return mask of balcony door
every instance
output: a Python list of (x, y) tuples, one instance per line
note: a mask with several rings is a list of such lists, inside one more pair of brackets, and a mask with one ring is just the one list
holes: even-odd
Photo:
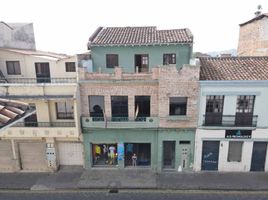
[(50, 76), (50, 72), (49, 63), (35, 63), (36, 76), (37, 82), (38, 83), (47, 83), (51, 82)]
[(224, 102), (224, 96), (220, 95), (208, 95), (206, 98), (206, 106), (205, 121), (205, 125), (211, 126), (215, 125), (213, 126), (221, 125), (222, 123), (223, 108)]
[(254, 110), (255, 96), (253, 95), (248, 95), (246, 96), (238, 96), (237, 99), (237, 103), (235, 121), (235, 125), (238, 126), (252, 126), (253, 124), (253, 114)]
[(148, 72), (149, 70), (149, 55), (147, 54), (136, 54), (135, 57), (135, 71), (138, 72)]

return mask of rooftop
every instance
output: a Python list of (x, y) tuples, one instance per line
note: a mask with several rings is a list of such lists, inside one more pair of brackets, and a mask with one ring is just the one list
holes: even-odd
[(31, 108), (29, 105), (29, 104), (19, 101), (11, 100), (0, 98), (0, 129), (5, 128), (3, 127), (9, 126), (26, 117), (35, 112), (35, 109)]
[(99, 27), (92, 35), (89, 39), (89, 46), (109, 46), (116, 45), (114, 46), (127, 45), (147, 45), (166, 44), (189, 43), (193, 43), (193, 36), (189, 29), (185, 28), (185, 29), (158, 30), (155, 26), (149, 26), (145, 27), (109, 27), (103, 28), (105, 27)]
[(241, 24), (239, 25), (242, 26), (243, 26), (254, 21), (259, 20), (265, 17), (268, 17), (268, 13), (263, 13), (259, 15), (248, 21)]
[(72, 57), (71, 56), (64, 54), (55, 53), (51, 52), (47, 52), (38, 50), (19, 49), (11, 48), (0, 48), (0, 50), (2, 50), (17, 53), (27, 55), (31, 55), (31, 56), (43, 58), (48, 59), (57, 60), (66, 59), (70, 57)]
[(212, 58), (200, 57), (200, 80), (268, 80), (268, 57), (230, 57)]

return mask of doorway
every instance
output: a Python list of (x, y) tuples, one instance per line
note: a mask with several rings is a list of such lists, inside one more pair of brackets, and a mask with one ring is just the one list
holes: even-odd
[(264, 171), (265, 169), (266, 154), (267, 150), (267, 142), (254, 142), (253, 147), (251, 163), (251, 170), (249, 171)]
[(51, 81), (50, 74), (49, 63), (35, 63), (36, 76), (37, 82), (38, 83), (50, 83)]
[(174, 141), (163, 141), (163, 168), (166, 169), (174, 169), (175, 167), (175, 146), (176, 142)]
[(202, 156), (202, 163), (201, 170), (213, 170), (217, 171), (218, 170), (218, 166), (219, 150), (219, 141), (203, 141)]
[(148, 72), (149, 70), (149, 55), (147, 54), (136, 54), (135, 57), (135, 71), (138, 72)]

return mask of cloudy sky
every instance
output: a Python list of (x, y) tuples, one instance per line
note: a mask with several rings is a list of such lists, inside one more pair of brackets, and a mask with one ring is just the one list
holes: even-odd
[(244, 22), (253, 18), (258, 5), (261, 4), (264, 12), (268, 12), (268, 0), (183, 0), (93, 0), (9, 0), (1, 0), (0, 21), (8, 22), (33, 22), (37, 48), (40, 50), (72, 54), (85, 52), (87, 42), (89, 37), (95, 30), (99, 26), (155, 26), (159, 29), (186, 28), (190, 28), (194, 36), (194, 51), (208, 52), (213, 51), (232, 49), (237, 47), (238, 36), (239, 32), (239, 24)]

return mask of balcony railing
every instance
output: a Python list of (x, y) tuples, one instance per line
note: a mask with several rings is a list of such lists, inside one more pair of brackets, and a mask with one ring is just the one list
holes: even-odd
[(106, 117), (108, 118), (100, 117), (81, 117), (82, 125), (83, 128), (154, 128), (158, 127), (159, 121), (158, 117), (140, 117), (136, 118), (124, 117)]
[(258, 115), (247, 115), (249, 114), (241, 115), (230, 115), (206, 114), (204, 115), (203, 116), (203, 126), (208, 126), (213, 127), (217, 126), (222, 127), (257, 127)]
[(13, 127), (32, 127), (30, 128), (37, 127), (75, 127), (75, 122), (19, 122), (15, 124), (14, 123)]
[(57, 112), (56, 115), (57, 115), (57, 119), (74, 119), (74, 113), (72, 112)]
[(3, 84), (3, 83), (10, 84), (27, 84), (44, 83), (76, 83), (77, 81), (77, 79), (75, 78), (10, 78), (0, 77), (0, 83)]

